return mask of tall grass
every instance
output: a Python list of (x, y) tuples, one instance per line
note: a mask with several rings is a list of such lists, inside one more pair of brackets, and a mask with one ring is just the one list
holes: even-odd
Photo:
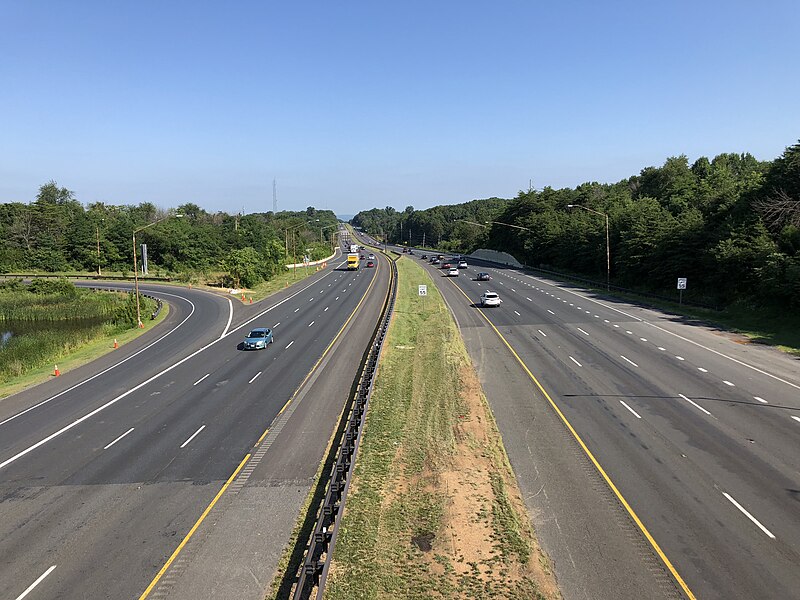
[[(131, 294), (65, 288), (61, 291), (45, 290), (41, 293), (36, 293), (36, 287), (31, 291), (30, 286), (11, 285), (0, 288), (0, 332), (10, 328), (14, 333), (5, 343), (0, 344), (0, 384), (44, 366), (62, 360), (85, 345), (100, 338), (115, 336), (126, 330), (136, 326), (135, 296)], [(147, 314), (155, 308), (154, 302), (147, 298), (140, 297), (142, 314)]]

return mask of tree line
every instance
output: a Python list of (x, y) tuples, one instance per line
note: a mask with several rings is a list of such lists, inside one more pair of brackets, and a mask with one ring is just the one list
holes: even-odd
[(315, 261), (329, 255), (338, 220), (333, 212), (308, 207), (305, 211), (233, 215), (223, 212), (209, 213), (193, 203), (184, 204), (171, 211), (163, 210), (148, 202), (132, 205), (114, 205), (97, 202), (85, 206), (76, 199), (75, 193), (51, 181), (41, 186), (35, 199), (31, 203), (12, 202), (0, 204), (0, 272), (63, 272), (80, 271), (133, 274), (133, 232), (164, 217), (177, 215), (137, 233), (137, 243), (147, 243), (149, 274), (188, 278), (197, 274), (212, 279), (221, 272), (226, 284), (253, 286), (285, 270), (285, 264), (302, 262), (304, 255)]
[(800, 308), (800, 144), (794, 144), (773, 161), (758, 161), (750, 154), (723, 153), (713, 158), (701, 157), (690, 164), (685, 155), (668, 158), (662, 166), (644, 168), (639, 174), (610, 185), (590, 182), (571, 188), (521, 191), (513, 200), (493, 198), (417, 211), (410, 206), (400, 213), (390, 207), (359, 212), (352, 223), (391, 242), (464, 252), (485, 248), (507, 251), (525, 264), (606, 280), (606, 218), (607, 214), (611, 283), (656, 293), (674, 292), (678, 277), (688, 278), (687, 294), (695, 300), (724, 307), (736, 303), (757, 307)]

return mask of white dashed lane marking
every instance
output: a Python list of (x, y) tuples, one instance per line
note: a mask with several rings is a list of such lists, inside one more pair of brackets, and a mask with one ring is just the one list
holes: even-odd
[(577, 365), (577, 366), (582, 367), (582, 364), (574, 358), (571, 356), (568, 357)]
[(626, 403), (620, 399), (620, 403), (637, 418), (641, 419), (642, 417), (635, 411)]
[(709, 416), (712, 416), (711, 413), (701, 406), (699, 405), (689, 398), (682, 394), (678, 394), (679, 396)]
[(623, 355), (620, 355), (621, 358), (635, 367), (637, 367), (638, 369), (638, 364), (637, 364)]

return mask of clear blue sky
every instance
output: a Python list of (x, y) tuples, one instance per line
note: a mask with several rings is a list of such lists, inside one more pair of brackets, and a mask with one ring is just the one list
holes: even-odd
[(272, 179), (278, 179), (279, 210), (299, 210), (311, 205), (347, 215), (376, 206), (420, 208), (493, 196), (510, 197), (529, 186), (573, 186), (585, 181), (615, 182), (674, 155), (712, 156), (721, 152), (750, 152), (760, 159), (773, 159), (800, 137), (800, 72), (797, 47), (800, 2), (681, 1), (661, 2), (462, 1), (348, 2), (47, 2), (32, 0), (0, 4), (0, 201), (33, 201), (39, 186), (52, 179), (72, 190), (80, 201), (133, 204), (148, 200), (164, 208), (191, 201), (210, 211), (253, 212), (272, 209)]

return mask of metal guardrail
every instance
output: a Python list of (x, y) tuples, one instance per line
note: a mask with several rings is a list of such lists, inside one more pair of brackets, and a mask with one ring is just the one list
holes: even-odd
[(395, 260), (390, 260), (392, 282), (379, 323), (372, 340), (370, 349), (360, 375), (355, 394), (352, 398), (345, 429), (339, 441), (339, 449), (335, 463), (327, 475), (329, 481), (324, 498), (318, 510), (317, 519), (299, 574), (293, 596), (294, 600), (306, 600), (312, 597), (316, 589), (316, 598), (322, 597), (338, 532), (338, 528), (355, 463), (355, 459), (360, 443), (370, 397), (372, 393), (377, 364), (393, 311), (397, 293), (397, 268)]

